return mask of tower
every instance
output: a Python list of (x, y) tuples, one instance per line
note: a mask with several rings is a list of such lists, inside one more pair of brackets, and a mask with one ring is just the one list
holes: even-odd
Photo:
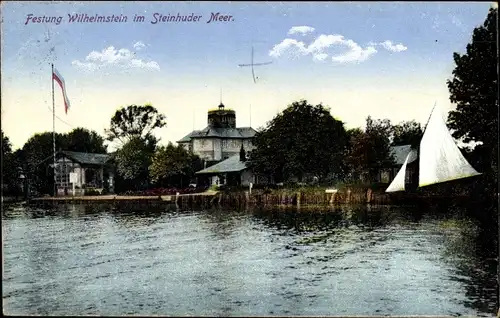
[(208, 111), (208, 125), (214, 128), (236, 128), (236, 114), (234, 110), (230, 109), (226, 109), (223, 103), (221, 102), (217, 109), (212, 109)]

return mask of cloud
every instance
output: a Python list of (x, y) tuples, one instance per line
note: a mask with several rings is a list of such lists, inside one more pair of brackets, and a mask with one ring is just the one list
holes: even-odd
[(137, 41), (139, 42), (136, 42), (133, 46), (134, 49), (139, 50), (140, 50), (146, 47), (146, 45), (141, 41)]
[(328, 56), (328, 54), (324, 53), (318, 53), (313, 55), (313, 59), (318, 61), (322, 61), (326, 60), (326, 59)]
[[(76, 67), (88, 71), (93, 71), (105, 67), (116, 66), (124, 68), (138, 68), (157, 71), (161, 69), (158, 63), (154, 61), (145, 61), (136, 57), (136, 53), (133, 52), (126, 48), (118, 49), (112, 46), (111, 46), (100, 51), (92, 51), (86, 56), (84, 61), (75, 60), (71, 63)], [(134, 46), (138, 44), (143, 42), (137, 42)]]
[(288, 31), (288, 35), (298, 34), (299, 33), (303, 35), (314, 32), (315, 30), (315, 28), (308, 26), (294, 26)]
[(351, 50), (341, 55), (333, 56), (332, 61), (340, 63), (352, 63), (354, 62), (359, 63), (367, 60), (378, 51), (372, 46), (368, 46), (365, 50), (356, 43), (349, 39), (345, 45)]
[(341, 43), (343, 40), (343, 36), (339, 35), (325, 35), (323, 34), (318, 37), (309, 45), (308, 50), (311, 52), (321, 52), (325, 49), (328, 48), (334, 44)]
[(274, 46), (272, 50), (268, 53), (272, 57), (279, 57), (287, 52), (287, 51), (293, 54), (298, 55), (307, 55), (308, 53), (307, 49), (304, 42), (298, 41), (294, 39), (290, 39), (288, 38), (286, 39), (285, 39), (280, 43)]
[(129, 62), (135, 67), (141, 68), (154, 69), (159, 70), (160, 68), (157, 62), (153, 61), (145, 62), (139, 59), (133, 59)]
[(98, 65), (90, 62), (81, 62), (77, 60), (76, 60), (72, 62), (72, 66), (73, 65), (80, 69), (88, 71), (93, 71), (98, 69), (99, 67)]
[[(290, 38), (286, 38), (280, 43), (276, 45), (270, 50), (269, 55), (276, 58), (288, 54), (296, 56), (306, 56), (311, 55), (315, 61), (325, 61), (331, 54), (331, 61), (338, 63), (357, 63), (368, 60), (373, 54), (377, 53), (377, 51), (373, 45), (368, 45), (365, 49), (352, 40), (348, 39), (341, 35), (336, 34), (330, 35), (321, 34), (307, 46), (303, 41)], [(339, 54), (332, 54), (332, 48), (348, 49), (346, 52)]]
[(387, 50), (391, 51), (392, 52), (399, 52), (406, 51), (408, 48), (402, 44), (401, 43), (394, 45), (391, 41), (387, 40), (378, 44), (380, 45)]

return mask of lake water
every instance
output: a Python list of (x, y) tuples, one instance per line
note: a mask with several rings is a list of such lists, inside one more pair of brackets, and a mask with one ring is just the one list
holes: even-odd
[(247, 315), (460, 315), (492, 316), (497, 311), (496, 249), (494, 241), (480, 223), (467, 217), (458, 209), (445, 213), (433, 210), (397, 207), (339, 207), (325, 211), (310, 209), (305, 210), (201, 211), (179, 211), (172, 207), (127, 207), (68, 205), (49, 210), (13, 204), (4, 208), (2, 220), (4, 266), (3, 291), (4, 313), (12, 315), (124, 315), (131, 314), (154, 315), (209, 315), (216, 316)]

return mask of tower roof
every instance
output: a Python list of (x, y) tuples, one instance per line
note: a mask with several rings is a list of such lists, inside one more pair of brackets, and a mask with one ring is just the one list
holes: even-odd
[(202, 130), (195, 130), (178, 141), (178, 143), (187, 142), (191, 141), (191, 139), (202, 138), (211, 138), (234, 139), (247, 139), (255, 137), (256, 132), (253, 128), (249, 127), (233, 128), (216, 128), (208, 126)]

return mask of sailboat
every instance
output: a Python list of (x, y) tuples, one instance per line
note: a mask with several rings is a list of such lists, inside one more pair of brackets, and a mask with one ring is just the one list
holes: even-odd
[[(419, 164), (418, 187), (423, 187), (435, 184), (476, 176), (481, 174), (474, 169), (463, 156), (450, 133), (442, 116), (439, 111), (436, 111), (436, 105), (434, 105), (423, 134), (419, 147)], [(405, 190), (406, 169), (410, 156), (414, 155), (414, 152), (410, 151), (405, 160), (401, 168), (385, 192), (396, 192)]]

